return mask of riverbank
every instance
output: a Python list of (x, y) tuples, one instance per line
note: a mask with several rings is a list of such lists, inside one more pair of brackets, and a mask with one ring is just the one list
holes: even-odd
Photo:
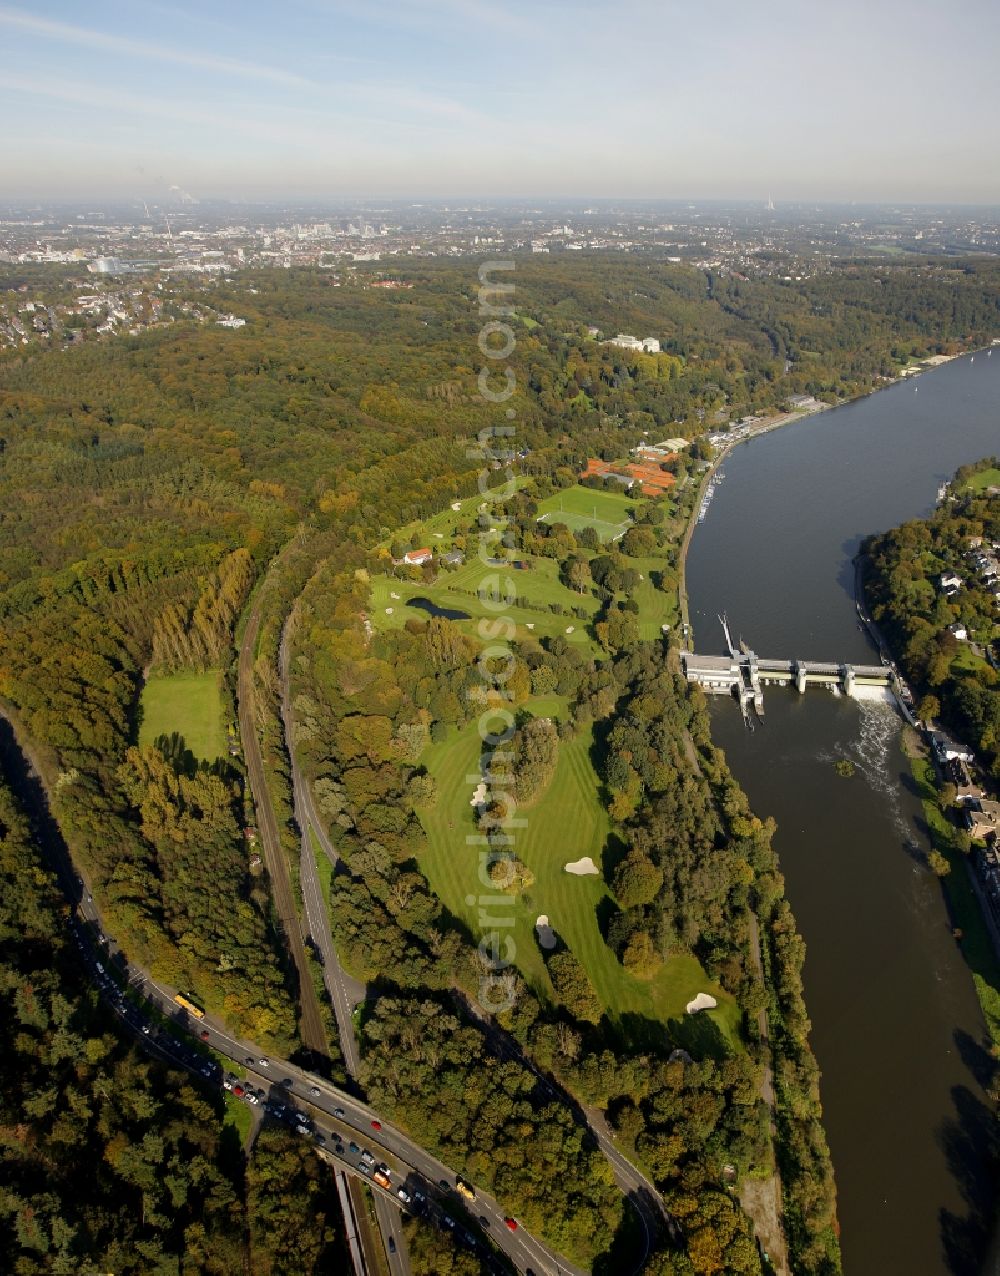
[(911, 732), (904, 739), (904, 750), (923, 806), (930, 846), (947, 861), (949, 870), (940, 880), (955, 937), (963, 957), (972, 974), (976, 992), (994, 1048), (1000, 1051), (1000, 934), (993, 922), (970, 856), (956, 842), (955, 829), (941, 809), (935, 770), (924, 741)]
[(831, 404), (823, 403), (819, 408), (803, 409), (769, 418), (729, 439), (702, 475), (692, 508), (692, 512), (681, 543), (678, 560), (678, 591), (682, 638), (686, 646), (693, 647), (693, 633), (690, 620), (689, 600), (686, 581), (686, 565), (689, 548), (698, 520), (698, 513), (707, 487), (728, 457), (742, 444), (779, 429), (836, 408), (840, 408), (861, 402), (924, 373), (934, 371), (964, 357), (983, 353), (990, 354), (994, 347), (1000, 345), (999, 337), (993, 339), (989, 345), (974, 348), (949, 355), (934, 355), (901, 369), (898, 375), (856, 397)]
[[(994, 1169), (988, 1135), (994, 1116), (985, 1076), (989, 1041), (981, 1004), (939, 883), (924, 867), (927, 816), (899, 744), (899, 723), (884, 707), (811, 692), (802, 697), (780, 690), (769, 698), (765, 727), (748, 735), (735, 705), (720, 698), (710, 704), (712, 737), (759, 816), (774, 816), (776, 849), (791, 906), (806, 945), (805, 993), (822, 1080), (823, 1119), (834, 1159), (845, 1271), (858, 1276), (905, 1270), (935, 1276), (977, 1271), (986, 1243)], [(702, 648), (714, 651), (715, 613), (723, 610), (757, 651), (791, 652), (804, 659), (873, 664), (871, 640), (857, 611), (853, 564), (862, 536), (930, 514), (938, 486), (956, 467), (996, 450), (996, 400), (1000, 385), (1000, 358), (955, 359), (913, 385), (890, 385), (843, 406), (828, 428), (786, 430), (728, 455), (709, 516), (691, 538), (684, 569), (690, 620)], [(839, 756), (852, 760), (856, 777), (844, 781), (831, 764)]]

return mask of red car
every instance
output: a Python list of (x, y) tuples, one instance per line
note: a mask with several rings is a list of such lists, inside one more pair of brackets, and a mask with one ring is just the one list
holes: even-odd
[(205, 1041), (209, 1040), (209, 1034), (208, 1030), (203, 1030), (200, 1034), (201, 1040)]
[(504, 1221), (507, 1228), (514, 1233), (518, 1228), (518, 1223), (513, 1217), (505, 1217)]
[(374, 1130), (379, 1131), (382, 1129), (382, 1125), (380, 1121), (374, 1118), (371, 1122), (371, 1126)]

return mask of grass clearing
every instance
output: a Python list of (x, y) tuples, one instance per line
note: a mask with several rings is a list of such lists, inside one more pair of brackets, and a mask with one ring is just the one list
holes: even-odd
[(980, 493), (991, 487), (1000, 487), (1000, 469), (992, 467), (975, 474), (961, 486), (965, 489)]
[(321, 890), (326, 905), (327, 917), (330, 913), (333, 866), (320, 845), (313, 829), (310, 825), (309, 833), (310, 843), (316, 864), (318, 878)]
[(153, 674), (146, 681), (141, 697), (142, 719), (139, 734), (140, 745), (152, 744), (158, 736), (179, 733), (196, 758), (211, 762), (227, 754), (227, 740), (223, 722), (220, 669), (213, 669), (198, 673), (187, 671), (169, 674)]
[(608, 543), (620, 537), (632, 524), (631, 514), (636, 508), (636, 502), (630, 497), (576, 485), (555, 494), (539, 503), (539, 521), (550, 523), (563, 523), (574, 532), (589, 526), (595, 528), (602, 543)]
[(253, 1113), (248, 1105), (228, 1092), (224, 1092), (225, 1107), (224, 1120), (224, 1126), (229, 1126), (237, 1132), (241, 1147), (246, 1147), (253, 1126)]
[[(547, 913), (552, 927), (584, 965), (612, 1022), (632, 1015), (665, 1024), (671, 1018), (685, 1019), (684, 1005), (700, 991), (710, 991), (720, 1003), (709, 1015), (732, 1046), (737, 1045), (739, 1013), (733, 999), (710, 981), (693, 955), (680, 954), (669, 957), (651, 981), (638, 980), (626, 972), (603, 940), (596, 910), (612, 904), (602, 875), (576, 877), (565, 872), (564, 863), (590, 854), (599, 866), (610, 829), (609, 817), (600, 801), (598, 780), (590, 761), (591, 735), (588, 731), (561, 743), (556, 774), (541, 800), (522, 812), (528, 826), (515, 831), (515, 851), (536, 877), (531, 887), (519, 897), (496, 893), (485, 923), (479, 918), (478, 897), (484, 890), (478, 874), (478, 848), (466, 844), (466, 838), (476, 833), (468, 776), (479, 771), (480, 739), (473, 724), (427, 749), (422, 760), (439, 785), (435, 807), (421, 816), (429, 840), (420, 862), (435, 892), (477, 939), (501, 918), (501, 929), (513, 942), (517, 967), (542, 995), (551, 998), (552, 990), (533, 926), (538, 915)], [(557, 716), (566, 709), (559, 697), (544, 697), (526, 706), (537, 716)]]
[[(498, 613), (495, 608), (486, 606), (477, 591), (483, 581), (495, 574), (477, 559), (452, 571), (442, 571), (432, 583), (400, 579), (384, 575), (371, 578), (370, 619), (375, 630), (401, 628), (409, 618), (425, 619), (428, 609), (411, 605), (411, 600), (424, 599), (447, 614), (466, 631), (476, 635), (478, 619), (485, 618), (495, 622)], [(568, 641), (584, 646), (597, 655), (597, 647), (586, 631), (586, 621), (571, 613), (573, 608), (581, 608), (591, 617), (598, 609), (598, 601), (589, 594), (577, 594), (560, 581), (558, 564), (553, 559), (531, 558), (529, 569), (500, 572), (501, 590), (510, 576), (518, 593), (517, 604), (502, 611), (516, 626), (516, 640), (562, 634)], [(565, 613), (551, 612), (551, 603), (565, 608)]]

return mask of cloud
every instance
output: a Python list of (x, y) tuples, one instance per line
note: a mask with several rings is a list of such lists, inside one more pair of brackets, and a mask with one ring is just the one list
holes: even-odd
[(83, 47), (99, 49), (219, 74), (233, 75), (300, 89), (317, 87), (313, 82), (295, 73), (214, 54), (172, 49), (155, 42), (114, 35), (44, 18), (16, 9), (0, 7), (0, 25), (48, 40), (54, 40)]

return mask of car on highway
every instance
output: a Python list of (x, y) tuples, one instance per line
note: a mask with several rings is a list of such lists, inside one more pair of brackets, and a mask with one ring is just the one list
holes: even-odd
[(397, 1191), (396, 1194), (399, 1200), (405, 1205), (410, 1204), (412, 1199), (409, 1193), (404, 1188), (400, 1187)]
[(336, 1107), (333, 1112), (333, 1115), (338, 1118), (344, 1118), (346, 1114), (344, 1109), (341, 1107)]
[(507, 1228), (512, 1232), (516, 1231), (518, 1228), (518, 1223), (513, 1217), (505, 1217), (504, 1222)]
[(321, 1091), (319, 1087), (311, 1086), (309, 1092), (313, 1097), (318, 1097), (321, 1095)]
[(259, 1066), (265, 1068), (269, 1066), (269, 1062), (266, 1058), (260, 1057), (258, 1061)]
[(372, 1119), (370, 1123), (372, 1128), (377, 1131), (381, 1131), (382, 1127), (382, 1123), (376, 1119)]
[(389, 1236), (388, 1241), (388, 1248), (390, 1254), (396, 1254), (396, 1244), (395, 1239), (391, 1236)]

